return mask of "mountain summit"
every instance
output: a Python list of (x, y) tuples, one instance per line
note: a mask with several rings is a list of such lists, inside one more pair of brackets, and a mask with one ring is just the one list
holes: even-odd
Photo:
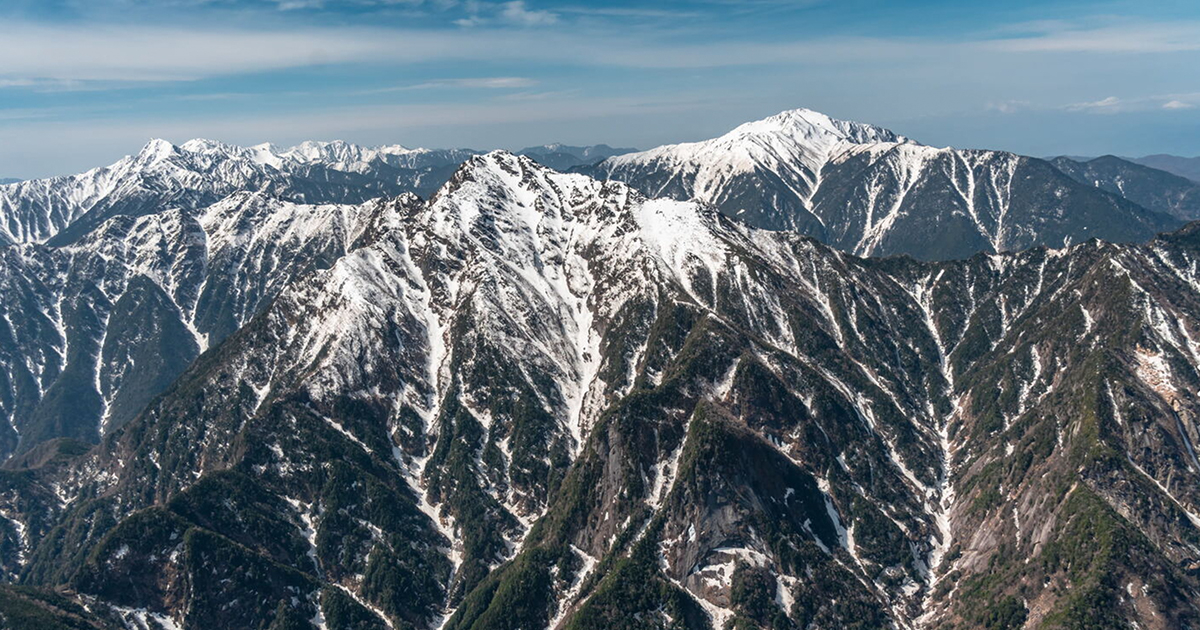
[(709, 141), (666, 146), (610, 158), (582, 172), (627, 183), (650, 196), (702, 201), (760, 228), (796, 230), (854, 254), (872, 256), (907, 254), (922, 259), (963, 258), (977, 252), (1016, 251), (1036, 245), (1060, 247), (1095, 237), (1115, 241), (1143, 241), (1163, 230), (1179, 226), (1181, 221), (1071, 179), (1046, 161), (1003, 152), (930, 148), (881, 128), (836, 119), (801, 108), (740, 126), (723, 136)]

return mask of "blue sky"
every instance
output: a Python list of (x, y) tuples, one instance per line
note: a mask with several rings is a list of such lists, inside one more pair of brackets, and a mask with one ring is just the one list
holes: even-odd
[(743, 122), (798, 106), (885, 126), (929, 144), (1008, 149), (1028, 154), (1200, 154), (1200, 4), (1192, 0), (1084, 2), (1067, 0), (994, 2), (847, 0), (576, 1), (572, 0), (0, 0), (0, 176), (34, 177), (73, 172), (114, 161), (156, 136), (179, 142), (202, 136), (242, 144), (340, 138), (361, 143), (443, 147), (512, 148), (557, 141), (644, 147), (711, 137)]

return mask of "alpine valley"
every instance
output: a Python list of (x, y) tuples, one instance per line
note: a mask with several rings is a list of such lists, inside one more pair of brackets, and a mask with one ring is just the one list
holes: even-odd
[(81, 175), (0, 186), (0, 627), (96, 629), (473, 629), (1200, 628), (1200, 224), (1183, 224), (1195, 211), (1150, 188), (1173, 177), (1145, 166), (1061, 164), (999, 152), (933, 149), (884, 130), (799, 109), (743, 126), (716, 140), (639, 152), (555, 145), (513, 153), (307, 143), (291, 149), (153, 141), (138, 155)]

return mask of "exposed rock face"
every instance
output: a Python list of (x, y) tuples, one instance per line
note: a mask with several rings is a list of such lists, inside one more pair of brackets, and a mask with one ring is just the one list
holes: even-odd
[[(98, 627), (108, 616), (184, 627), (475, 628), (712, 627), (766, 628), (927, 627), (1187, 627), (1200, 623), (1200, 475), (1196, 396), (1200, 383), (1200, 240), (1193, 226), (1141, 246), (1097, 242), (941, 263), (856, 258), (794, 233), (755, 230), (694, 202), (647, 199), (623, 184), (552, 172), (525, 158), (497, 152), (470, 159), (428, 203), (412, 195), (355, 206), (298, 206), (256, 195), (235, 196), (191, 218), (170, 213), (110, 219), (79, 244), (87, 253), (14, 248), (5, 252), (42, 265), (109, 265), (113, 278), (76, 289), (24, 287), (21, 300), (74, 314), (78, 338), (40, 360), (62, 372), (100, 360), (125, 370), (184, 371), (138, 413), (138, 391), (126, 391), (115, 368), (101, 369), (97, 400), (112, 425), (98, 447), (60, 438), (21, 452), (0, 471), (0, 567), (13, 582), (66, 592), (46, 613), (69, 617), (71, 601), (86, 603)], [(58, 335), (50, 318), (34, 332)], [(158, 256), (132, 256), (144, 243)]]
[(104, 221), (71, 245), (52, 247), (32, 243), (0, 249), (0, 459), (33, 447), (51, 438), (66, 437), (92, 442), (128, 421), (169, 385), (206, 348), (214, 346), (245, 323), (294, 278), (328, 267), (352, 249), (367, 227), (391, 206), (380, 201), (357, 205), (299, 205), (256, 193), (237, 193), (195, 212), (171, 209), (141, 216), (119, 215)]

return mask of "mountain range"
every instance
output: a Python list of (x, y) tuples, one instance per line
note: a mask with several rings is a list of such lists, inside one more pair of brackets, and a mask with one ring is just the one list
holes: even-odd
[[(927, 148), (888, 131), (799, 110), (747, 126), (722, 140), (607, 158), (595, 168), (607, 178), (555, 171), (531, 158), (505, 152), (437, 157), (333, 143), (290, 148), (156, 143), (107, 171), (1, 188), (10, 243), (0, 250), (0, 459), (0, 618), (15, 628), (1076, 628), (1200, 626), (1200, 406), (1200, 228), (1193, 224), (1153, 238), (1151, 230), (1183, 223), (1033, 157)], [(913, 247), (970, 215), (977, 246), (960, 260), (926, 249), (923, 256), (859, 257), (854, 250)], [(1094, 220), (1123, 221), (1146, 242), (1113, 243), (1087, 237), (1114, 227)], [(755, 226), (748, 218), (811, 226), (816, 217), (844, 228), (817, 234)], [(421, 193), (443, 167), (451, 171), (431, 193)], [(1035, 245), (1009, 253), (1018, 236)]]
[(537, 147), (528, 147), (515, 153), (530, 157), (539, 163), (556, 170), (565, 171), (577, 166), (589, 166), (608, 158), (635, 152), (634, 148), (613, 148), (607, 145), (577, 146), (565, 145), (556, 143)]

